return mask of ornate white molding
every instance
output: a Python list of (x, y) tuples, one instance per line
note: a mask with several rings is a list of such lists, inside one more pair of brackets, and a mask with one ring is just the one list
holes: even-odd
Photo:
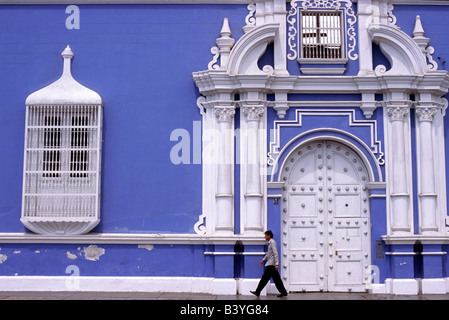
[(199, 235), (204, 235), (207, 233), (206, 222), (206, 213), (205, 215), (204, 213), (200, 215), (199, 218), (198, 222), (195, 223), (194, 228), (195, 233)]
[(248, 106), (244, 106), (242, 110), (244, 115), (247, 116), (247, 121), (259, 121), (260, 117), (263, 115), (264, 111), (264, 107)]
[(357, 22), (357, 18), (353, 9), (352, 0), (292, 0), (290, 10), (287, 15), (288, 31), (288, 40), (287, 42), (289, 50), (287, 57), (290, 60), (294, 60), (298, 59), (300, 55), (299, 51), (300, 49), (299, 40), (300, 22), (299, 15), (301, 10), (316, 9), (331, 10), (342, 10), (344, 13), (344, 27), (346, 39), (345, 43), (347, 46), (346, 57), (352, 60), (357, 60), (359, 55), (355, 52), (356, 42), (356, 38), (355, 23)]
[(391, 65), (391, 69), (387, 71), (385, 66), (378, 66), (376, 69), (376, 76), (387, 75), (423, 75), (427, 73), (428, 69), (426, 60), (421, 49), (415, 41), (402, 31), (395, 26), (384, 25), (380, 24), (371, 24), (368, 31), (374, 43), (379, 44), (381, 51), (385, 54)]
[(210, 51), (213, 56), (212, 60), (208, 63), (208, 70), (214, 70), (219, 69), (220, 66), (218, 64), (218, 59), (220, 55), (219, 49), (217, 46), (213, 46), (210, 50)]
[[(359, 138), (354, 135), (353, 138), (363, 145), (370, 151), (378, 166), (385, 165), (384, 153), (382, 147), (382, 143), (378, 138), (377, 120), (360, 120), (356, 119), (355, 110), (351, 109), (336, 110), (330, 109), (319, 110), (307, 109), (295, 109), (295, 119), (291, 120), (280, 120), (274, 121), (274, 131), (273, 138), (270, 142), (267, 162), (269, 166), (275, 167), (282, 152), (281, 147), (281, 129), (284, 127), (302, 127), (303, 121), (303, 116), (348, 116), (348, 127), (365, 127), (369, 128), (371, 141), (369, 146)], [(338, 132), (342, 132), (341, 130), (337, 129), (326, 128), (332, 131)], [(324, 129), (322, 128), (316, 128), (317, 131)], [(282, 147), (284, 149), (289, 145), (286, 145)], [(299, 138), (298, 136), (293, 139)]]
[(231, 122), (235, 114), (235, 110), (234, 108), (224, 107), (215, 107), (215, 114), (217, 117), (219, 122)]
[(255, 11), (256, 13), (256, 5), (255, 3), (252, 3), (248, 4), (247, 8), (249, 12), (247, 16), (245, 18), (246, 25), (243, 28), (244, 32), (246, 33), (255, 28), (256, 24)]
[(272, 74), (273, 68), (267, 67), (264, 67), (262, 71), (258, 66), (258, 61), (265, 51), (269, 43), (273, 42), (279, 28), (279, 23), (272, 23), (257, 27), (256, 27), (242, 36), (237, 42), (233, 48), (230, 54), (227, 68), (229, 75), (238, 75), (242, 74), (249, 75), (263, 75)]
[(425, 106), (425, 107), (416, 106), (415, 109), (416, 115), (419, 121), (423, 122), (424, 121), (432, 122), (434, 117), (438, 111), (438, 108), (436, 107), (429, 107)]
[(389, 25), (393, 25), (395, 26), (397, 22), (397, 18), (394, 14), (394, 5), (390, 3), (389, 5), (388, 3), (388, 11), (387, 13), (388, 17), (388, 21)]
[(203, 116), (204, 116), (206, 112), (205, 109), (204, 105), (202, 105), (206, 102), (206, 98), (203, 96), (199, 96), (197, 99), (196, 103), (202, 117)]
[(405, 116), (409, 113), (409, 107), (407, 106), (388, 106), (387, 109), (387, 113), (389, 117), (390, 115), (391, 121), (403, 121)]

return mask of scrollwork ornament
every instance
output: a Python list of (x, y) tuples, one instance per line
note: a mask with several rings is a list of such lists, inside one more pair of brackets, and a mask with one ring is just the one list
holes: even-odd
[(207, 233), (206, 222), (206, 216), (205, 214), (201, 214), (199, 217), (199, 218), (198, 222), (195, 223), (194, 228), (195, 233), (199, 235), (204, 235)]
[(432, 55), (436, 52), (435, 51), (434, 47), (430, 46), (429, 45), (426, 49), (426, 56), (428, 60), (429, 64), (428, 65), (428, 70), (431, 71), (438, 70), (438, 63), (434, 60)]
[(219, 55), (220, 57), (220, 52), (218, 47), (217, 46), (213, 46), (210, 51), (213, 55), (213, 59), (208, 63), (208, 70), (214, 70), (219, 69), (218, 61)]
[(298, 12), (297, 3), (293, 1), (292, 0), (291, 7), (291, 8), (287, 17), (288, 29), (288, 42), (289, 52), (286, 57), (290, 60), (296, 60), (298, 56), (297, 48), (298, 46), (296, 42), (298, 31), (297, 25), (296, 25)]
[(206, 112), (204, 104), (207, 100), (204, 96), (199, 96), (197, 99), (196, 103), (202, 117), (203, 116), (207, 113)]
[(254, 27), (256, 23), (255, 15), (256, 7), (255, 3), (251, 3), (247, 5), (247, 8), (249, 12), (245, 19), (246, 25), (246, 26), (250, 26)]

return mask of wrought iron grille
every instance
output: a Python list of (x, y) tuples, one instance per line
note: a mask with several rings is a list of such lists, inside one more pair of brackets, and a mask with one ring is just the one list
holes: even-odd
[(339, 59), (344, 58), (343, 54), (342, 31), (342, 17), (340, 11), (301, 11), (301, 41), (302, 59)]
[(99, 178), (101, 137), (102, 107), (98, 106), (27, 106), (24, 170), (23, 217), (95, 217), (98, 212)]

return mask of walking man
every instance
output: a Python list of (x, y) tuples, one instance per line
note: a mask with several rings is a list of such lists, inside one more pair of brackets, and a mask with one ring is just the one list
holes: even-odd
[(250, 292), (258, 297), (263, 289), (272, 277), (277, 289), (280, 293), (277, 297), (282, 297), (287, 296), (287, 292), (284, 286), (280, 276), (278, 272), (279, 260), (277, 248), (277, 244), (273, 238), (273, 234), (271, 230), (265, 231), (265, 238), (268, 242), (268, 250), (264, 257), (260, 263), (261, 266), (266, 260), (265, 267), (265, 271), (260, 281), (256, 290)]

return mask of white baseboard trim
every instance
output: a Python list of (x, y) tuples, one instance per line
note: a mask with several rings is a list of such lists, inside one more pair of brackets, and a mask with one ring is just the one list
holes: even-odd
[[(385, 294), (408, 295), (416, 295), (420, 293), (425, 294), (445, 294), (449, 293), (449, 278), (424, 279), (415, 279), (385, 279)], [(380, 290), (377, 290), (377, 292), (372, 293), (380, 293)], [(381, 289), (379, 285), (378, 289)]]
[[(84, 276), (0, 276), (0, 291), (58, 292), (67, 291), (94, 292), (161, 292), (192, 293), (206, 293), (220, 295), (251, 295), (250, 291), (256, 290), (260, 279), (224, 279), (208, 277), (102, 277), (94, 276), (90, 277)], [(386, 279), (385, 284), (374, 284), (368, 292), (374, 294), (415, 295), (419, 293), (426, 294), (449, 294), (449, 278), (441, 278), (439, 279)], [(269, 283), (261, 294), (278, 294), (277, 290), (273, 284)]]
[(419, 292), (419, 283), (417, 279), (386, 279), (385, 282), (385, 293), (389, 294), (404, 295), (417, 295)]
[(440, 278), (438, 279), (422, 279), (421, 282), (421, 290), (422, 294), (445, 294), (449, 292), (447, 287), (447, 283), (449, 280), (449, 278)]
[[(221, 295), (233, 295), (237, 294), (246, 295), (251, 295), (250, 290), (255, 290), (259, 281), (258, 279), (226, 279), (203, 277), (124, 277), (72, 276), (0, 276), (0, 291), (19, 291), (48, 292), (76, 291), (87, 292), (168, 292), (207, 293)], [(266, 295), (266, 289), (261, 293)]]

